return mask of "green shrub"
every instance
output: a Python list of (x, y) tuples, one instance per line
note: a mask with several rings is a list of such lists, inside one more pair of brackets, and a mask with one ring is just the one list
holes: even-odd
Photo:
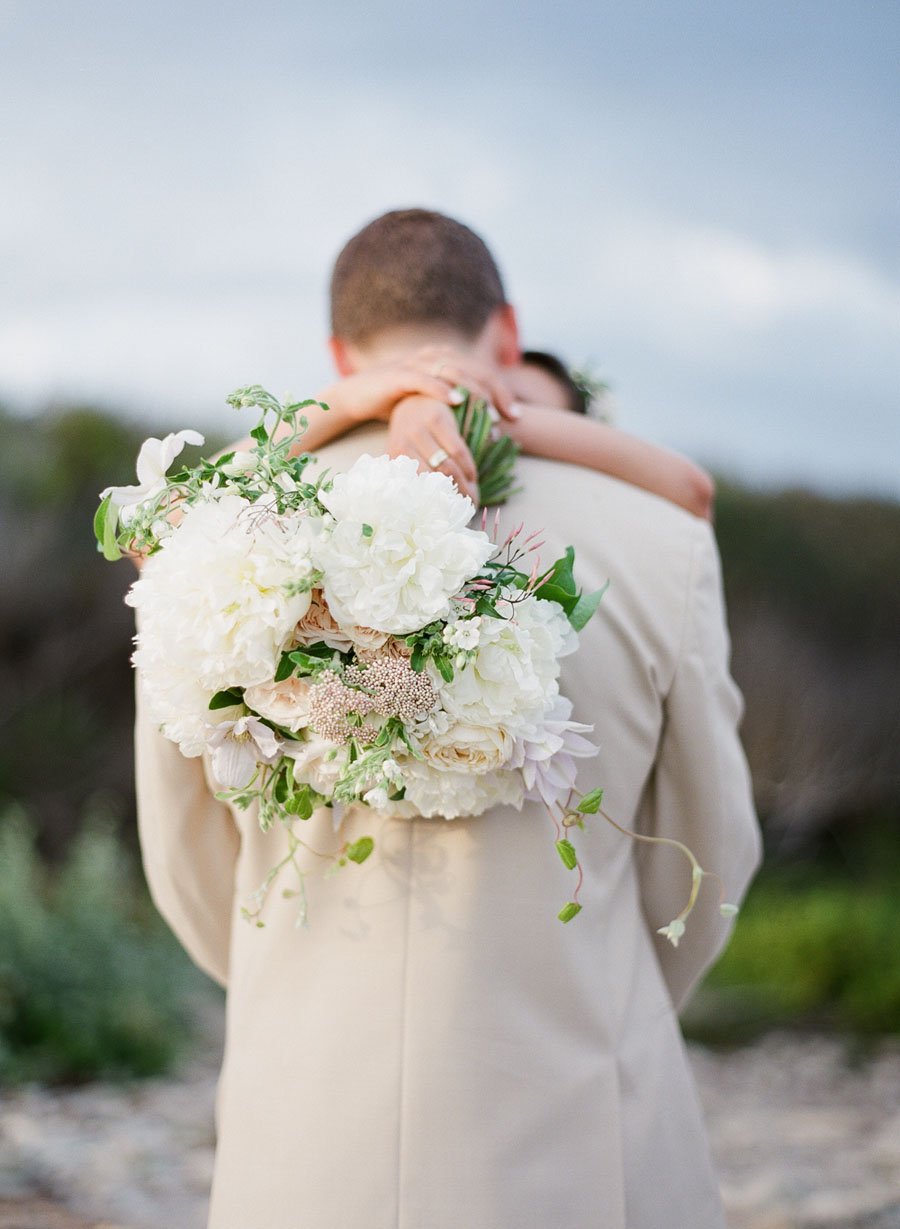
[(36, 853), (31, 825), (16, 811), (0, 819), (0, 1080), (10, 1082), (33, 1079), (48, 1082), (74, 1082), (100, 1077), (149, 1076), (166, 1071), (190, 1033), (189, 995), (200, 979), (153, 911), (120, 844), (107, 825), (90, 822), (72, 844), (66, 862), (51, 874)]
[(802, 1026), (860, 1034), (900, 1034), (900, 948), (896, 941), (896, 922), (900, 897), (900, 874), (894, 869), (860, 878), (827, 870), (818, 873), (807, 870), (798, 874), (779, 870), (765, 872), (752, 887), (739, 916), (732, 941), (698, 992), (684, 1020), (687, 1034), (703, 1040), (739, 1041), (774, 1026)]

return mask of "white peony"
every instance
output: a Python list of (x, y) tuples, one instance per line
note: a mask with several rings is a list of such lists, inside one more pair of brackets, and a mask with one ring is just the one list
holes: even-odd
[(477, 727), (501, 726), (516, 737), (537, 722), (554, 702), (558, 693), (559, 657), (572, 650), (572, 630), (561, 607), (555, 603), (532, 597), (515, 603), (502, 602), (499, 607), (505, 618), (484, 618), (480, 626), (478, 645), (465, 667), (457, 671), (452, 682), (439, 685), (442, 707), (456, 722)]
[(189, 758), (200, 756), (205, 749), (210, 726), (234, 719), (241, 710), (236, 707), (209, 710), (209, 703), (215, 691), (199, 686), (189, 667), (169, 663), (168, 668), (148, 668), (142, 671), (142, 683), (151, 716), (162, 728), (166, 737), (177, 744), (182, 754)]
[(246, 687), (272, 680), (282, 649), (310, 603), (309, 593), (289, 594), (287, 586), (310, 573), (313, 525), (303, 516), (275, 517), (236, 495), (230, 494), (186, 509), (179, 527), (148, 560), (126, 599), (140, 614), (134, 662), (141, 669), (153, 716), (190, 756), (199, 752), (188, 748), (193, 724), (177, 738), (173, 731), (196, 711), (198, 698), (228, 687)]
[(338, 622), (404, 636), (449, 613), (451, 599), (465, 581), (475, 576), (494, 549), (486, 534), (466, 527), (475, 509), (469, 499), (459, 493), (450, 478), (439, 473), (419, 474), (413, 459), (361, 456), (346, 474), (336, 475), (331, 490), (319, 496), (335, 522), (319, 542), (315, 563), (325, 574), (323, 585), (329, 607)]
[(448, 819), (479, 815), (493, 806), (510, 805), (520, 809), (524, 799), (524, 786), (520, 772), (502, 770), (477, 776), (469, 772), (439, 771), (412, 759), (403, 765), (406, 787), (404, 811), (411, 806), (417, 814), (426, 818), (439, 816)]

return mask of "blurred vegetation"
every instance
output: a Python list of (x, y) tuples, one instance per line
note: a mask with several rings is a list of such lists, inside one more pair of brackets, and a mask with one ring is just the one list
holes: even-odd
[(57, 857), (77, 830), (85, 805), (99, 793), (113, 800), (128, 832), (133, 832), (132, 730), (133, 704), (130, 656), (134, 614), (121, 601), (133, 577), (126, 563), (112, 568), (97, 554), (90, 529), (99, 490), (109, 484), (133, 482), (136, 452), (146, 432), (91, 409), (74, 408), (31, 421), (0, 412), (0, 695), (0, 806), (20, 802), (36, 820), (41, 851)]
[[(900, 1031), (900, 956), (889, 925), (900, 887), (900, 503), (871, 499), (833, 499), (803, 491), (760, 492), (721, 481), (716, 516), (733, 642), (733, 671), (747, 701), (743, 732), (767, 844), (767, 867), (748, 897), (731, 947), (697, 997), (693, 1027), (709, 1035), (733, 1036), (790, 1020), (858, 1030)], [(101, 487), (133, 481), (135, 454), (146, 432), (93, 409), (75, 407), (27, 420), (0, 413), (0, 811), (20, 803), (33, 816), (40, 854), (57, 867), (48, 880), (16, 822), (3, 826), (0, 955), (0, 1076), (32, 1069), (44, 1078), (81, 1078), (100, 1070), (157, 1070), (166, 1062), (165, 1028), (153, 1011), (167, 1012), (162, 969), (187, 966), (171, 942), (166, 957), (147, 903), (129, 914), (120, 887), (127, 879), (107, 834), (79, 837), (81, 818), (98, 796), (108, 799), (132, 858), (136, 849), (132, 771), (131, 611), (121, 601), (133, 575), (126, 563), (111, 568), (96, 553), (89, 527)], [(84, 1020), (81, 1039), (65, 1049), (41, 1048), (57, 1021)], [(66, 958), (54, 961), (39, 939), (56, 934)], [(70, 888), (93, 862), (92, 887)], [(98, 1005), (95, 1019), (85, 1005), (92, 997)], [(860, 863), (859, 849), (879, 851)], [(30, 1007), (21, 987), (33, 986)]]
[(91, 818), (70, 845), (64, 860), (51, 872), (35, 850), (33, 827), (21, 812), (12, 811), (0, 818), (0, 1082), (35, 1080), (50, 1083), (154, 1075), (166, 1070), (190, 1034), (192, 1002), (202, 980), (141, 891), (133, 863), (108, 823)]
[(728, 948), (691, 1001), (684, 1022), (686, 1033), (697, 1040), (732, 1044), (773, 1027), (807, 1028), (851, 1034), (860, 1040), (880, 1034), (900, 1034), (900, 953), (896, 941), (896, 922), (900, 897), (900, 843), (895, 834), (874, 826), (864, 833), (856, 829), (842, 833), (839, 845), (821, 850), (817, 857), (769, 863), (751, 887)]
[(900, 503), (873, 499), (833, 499), (803, 491), (757, 492), (720, 482), (716, 520), (733, 643), (732, 669), (747, 704), (742, 734), (752, 772), (757, 803), (772, 853), (814, 852), (831, 829), (847, 824), (875, 825), (900, 837)]

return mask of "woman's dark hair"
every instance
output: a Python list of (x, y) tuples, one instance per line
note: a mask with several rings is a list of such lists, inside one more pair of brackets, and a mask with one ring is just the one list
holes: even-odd
[(522, 353), (521, 362), (541, 369), (558, 381), (565, 390), (568, 409), (579, 414), (588, 414), (588, 399), (584, 389), (574, 380), (569, 370), (559, 358), (550, 353), (534, 350), (527, 350)]

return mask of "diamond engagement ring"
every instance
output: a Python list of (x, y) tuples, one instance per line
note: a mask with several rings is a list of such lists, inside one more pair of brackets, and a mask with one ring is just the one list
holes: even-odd
[(447, 451), (442, 448), (437, 448), (426, 461), (429, 467), (433, 469), (437, 468), (447, 460), (449, 455)]

